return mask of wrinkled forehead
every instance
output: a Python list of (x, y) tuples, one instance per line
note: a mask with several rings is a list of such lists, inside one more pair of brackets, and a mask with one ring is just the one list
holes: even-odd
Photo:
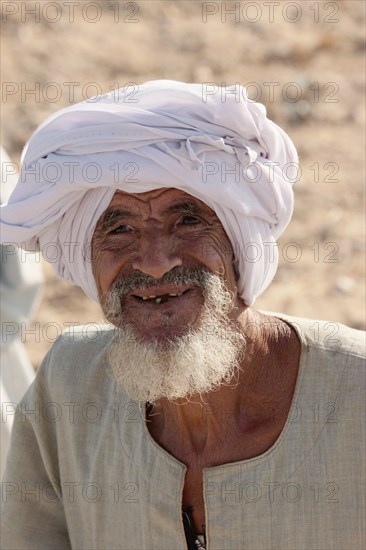
[(196, 197), (179, 189), (173, 188), (160, 188), (149, 191), (140, 193), (128, 193), (118, 189), (114, 194), (108, 206), (101, 216), (98, 223), (110, 212), (116, 209), (122, 209), (145, 216), (157, 216), (162, 217), (179, 209), (183, 212), (184, 208), (189, 213), (204, 214), (208, 215), (216, 221), (221, 224), (221, 223), (214, 210), (204, 202)]

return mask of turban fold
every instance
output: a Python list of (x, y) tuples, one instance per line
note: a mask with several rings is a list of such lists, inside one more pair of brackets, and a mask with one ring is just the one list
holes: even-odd
[(96, 223), (118, 189), (131, 193), (145, 192), (161, 188), (177, 188), (201, 200), (214, 210), (221, 222), (233, 246), (239, 296), (250, 306), (274, 278), (278, 263), (276, 239), (283, 231), (292, 216), (293, 196), (289, 167), (296, 167), (298, 160), (295, 147), (285, 132), (267, 118), (265, 106), (248, 99), (245, 88), (238, 85), (224, 88), (162, 80), (148, 82), (139, 86), (117, 90), (71, 106), (52, 115), (35, 131), (23, 150), (19, 180), (7, 204), (2, 207), (1, 242), (15, 244), (29, 250), (41, 250), (46, 260), (50, 261), (57, 274), (78, 285), (93, 299), (99, 300), (92, 272), (90, 246)]

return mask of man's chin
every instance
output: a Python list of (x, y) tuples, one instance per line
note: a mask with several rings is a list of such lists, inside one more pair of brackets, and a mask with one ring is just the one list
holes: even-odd
[(125, 331), (117, 332), (115, 339), (107, 353), (113, 376), (121, 388), (135, 401), (153, 403), (163, 398), (173, 401), (197, 394), (206, 394), (219, 388), (222, 383), (231, 383), (237, 372), (239, 365), (237, 359), (238, 351), (238, 341), (229, 335), (223, 339), (221, 334), (209, 331), (203, 335), (201, 331), (191, 331), (184, 337), (179, 337), (174, 332), (174, 339), (168, 338), (165, 333), (147, 343), (136, 338), (131, 339), (129, 334)]
[(188, 333), (192, 334), (194, 331), (188, 327), (174, 326), (168, 327), (158, 327), (148, 330), (150, 331), (133, 330), (133, 334), (135, 335), (135, 343), (144, 346), (148, 346), (158, 350), (165, 351), (176, 347), (182, 339), (188, 335)]
[(231, 323), (227, 313), (233, 309), (233, 298), (218, 276), (212, 275), (206, 281), (206, 293), (204, 307), (187, 308), (176, 312), (155, 310), (149, 314), (143, 315), (121, 301), (119, 291), (113, 292), (105, 316), (118, 327), (114, 339), (107, 353), (108, 361), (115, 379), (121, 388), (133, 399), (140, 402), (152, 402), (164, 398), (172, 401), (189, 396), (208, 393), (218, 389), (222, 383), (228, 384), (236, 381), (239, 367), (238, 356), (245, 346), (245, 338), (241, 331)]

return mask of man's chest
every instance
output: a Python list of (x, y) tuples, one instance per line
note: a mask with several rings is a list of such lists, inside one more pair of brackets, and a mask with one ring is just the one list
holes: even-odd
[(272, 446), (279, 436), (283, 428), (286, 421), (286, 415), (275, 417), (272, 422), (261, 426), (259, 425), (246, 433), (232, 433), (228, 432), (221, 445), (215, 451), (206, 453), (200, 456), (188, 455), (179, 458), (187, 467), (184, 483), (182, 509), (190, 511), (197, 535), (203, 533), (206, 522), (205, 516), (204, 475), (203, 469), (220, 465), (234, 463), (255, 457), (264, 453)]

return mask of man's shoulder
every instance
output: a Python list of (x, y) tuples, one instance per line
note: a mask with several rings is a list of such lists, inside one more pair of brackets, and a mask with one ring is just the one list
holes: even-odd
[(366, 332), (361, 330), (355, 329), (336, 321), (312, 319), (288, 315), (276, 312), (266, 312), (268, 315), (277, 317), (289, 324), (296, 332), (304, 347), (308, 347), (317, 348), (326, 352), (343, 354), (364, 360), (366, 357)]
[(105, 378), (105, 358), (106, 352), (114, 336), (114, 327), (107, 325), (100, 325), (96, 323), (90, 323), (86, 325), (71, 326), (59, 336), (45, 357), (39, 369), (38, 378), (44, 378), (49, 383), (53, 385), (63, 385), (66, 381), (71, 384), (73, 379), (76, 384), (80, 383), (84, 385), (100, 377)]
[(71, 326), (62, 332), (53, 345), (51, 349), (59, 353), (91, 352), (95, 353), (97, 350), (101, 350), (108, 346), (112, 339), (115, 333), (115, 327), (107, 324), (89, 323), (88, 324)]
[(103, 357), (112, 340), (115, 333), (115, 329), (112, 325), (93, 323), (87, 323), (89, 324), (68, 327), (58, 338), (53, 345), (50, 351), (52, 358), (63, 361), (65, 360), (75, 362), (81, 361), (84, 363), (98, 360)]

